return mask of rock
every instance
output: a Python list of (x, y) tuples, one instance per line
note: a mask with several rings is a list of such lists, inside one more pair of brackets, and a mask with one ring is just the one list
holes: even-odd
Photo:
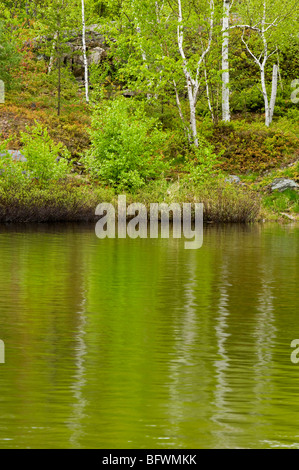
[[(63, 64), (69, 67), (76, 78), (83, 81), (84, 79), (84, 64), (82, 46), (82, 33), (77, 31), (68, 32), (68, 36), (64, 38), (66, 50), (62, 57)], [(107, 58), (107, 52), (110, 46), (103, 32), (100, 25), (91, 25), (86, 28), (86, 47), (88, 64), (99, 64)], [(42, 36), (32, 39), (33, 48), (39, 59), (44, 59), (47, 63), (49, 60), (49, 56), (41, 53), (46, 44), (49, 49), (49, 44), (53, 44), (53, 37)]]
[(99, 47), (94, 47), (91, 51), (88, 57), (88, 64), (99, 64), (107, 55), (106, 50), (101, 47), (97, 46)]
[(286, 213), (285, 212), (281, 212), (281, 216), (282, 215), (289, 219), (293, 221), (297, 221), (297, 217), (294, 216)]
[[(22, 153), (18, 150), (8, 150), (7, 152), (9, 153), (14, 161), (17, 161), (26, 162), (27, 160)], [(0, 156), (1, 157), (5, 156), (6, 155), (5, 153), (1, 153)]]
[(128, 90), (130, 89), (126, 89), (122, 91), (122, 95), (126, 97), (133, 97), (137, 96), (138, 93), (136, 91)]
[(239, 184), (241, 181), (239, 177), (235, 175), (228, 175), (230, 176), (226, 178), (225, 181), (226, 182), (230, 183), (234, 183)]
[(278, 178), (273, 181), (274, 182), (270, 185), (270, 189), (273, 191), (278, 190), (276, 191), (282, 192), (288, 189), (298, 189), (299, 187), (299, 186), (294, 180), (283, 178)]

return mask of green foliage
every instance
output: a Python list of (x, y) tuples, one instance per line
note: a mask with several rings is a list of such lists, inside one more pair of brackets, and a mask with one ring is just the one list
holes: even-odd
[(4, 181), (11, 185), (15, 186), (18, 185), (22, 185), (25, 180), (25, 170), (23, 162), (17, 162), (13, 160), (11, 156), (7, 151), (7, 147), (9, 140), (0, 142), (0, 184), (3, 184)]
[(207, 141), (203, 135), (199, 135), (198, 139), (199, 143), (198, 148), (192, 149), (191, 157), (185, 166), (185, 170), (187, 171), (185, 178), (198, 184), (204, 184), (216, 175), (220, 176), (221, 171), (217, 168), (217, 164), (219, 164), (219, 158), (222, 154), (216, 155), (214, 152), (214, 147)]
[(55, 144), (49, 135), (47, 129), (36, 123), (36, 125), (31, 128), (27, 127), (27, 132), (21, 132), (21, 141), (24, 146), (22, 152), (27, 160), (24, 166), (26, 171), (30, 176), (32, 178), (36, 178), (44, 182), (65, 178), (69, 171), (69, 164), (67, 158), (69, 157), (69, 153), (62, 144)]
[(299, 120), (299, 108), (294, 106), (293, 107), (289, 109), (286, 115), (287, 119), (288, 119), (293, 122), (298, 124)]
[(299, 214), (299, 195), (297, 191), (288, 189), (281, 193), (276, 191), (272, 194), (264, 198), (263, 203), (264, 207), (273, 211), (277, 213), (286, 212), (286, 211), (295, 213)]
[(262, 122), (249, 123), (245, 121), (234, 121), (228, 124), (220, 124), (214, 127), (213, 137), (211, 138), (217, 153), (222, 152), (222, 156), (221, 169), (231, 172), (245, 173), (249, 171), (262, 171), (270, 169), (282, 164), (289, 158), (293, 158), (298, 150), (298, 138), (288, 129), (281, 129), (277, 126), (273, 125), (270, 129), (265, 127)]
[(249, 86), (237, 91), (232, 94), (231, 107), (232, 111), (237, 112), (255, 112), (260, 111), (264, 109), (264, 102), (263, 97), (260, 91), (257, 86)]
[(92, 121), (91, 137), (92, 145), (91, 149), (85, 158), (85, 164), (92, 177), (105, 183), (121, 188), (129, 188), (133, 191), (144, 185), (146, 181), (156, 178), (164, 173), (168, 166), (164, 159), (164, 153), (168, 134), (162, 131), (161, 127), (155, 119), (147, 116), (144, 110), (144, 106), (141, 102), (120, 98), (108, 103), (104, 103), (95, 109)]
[(6, 90), (10, 90), (13, 86), (15, 84), (12, 77), (12, 72), (20, 62), (20, 55), (16, 48), (14, 40), (7, 35), (6, 28), (4, 22), (0, 22), (0, 45), (1, 43), (0, 52), (0, 79), (4, 82)]

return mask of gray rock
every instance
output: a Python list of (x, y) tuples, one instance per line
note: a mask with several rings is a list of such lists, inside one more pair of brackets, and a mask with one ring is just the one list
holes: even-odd
[(294, 180), (283, 178), (276, 178), (270, 186), (271, 190), (273, 191), (278, 190), (276, 191), (282, 192), (288, 189), (298, 189), (299, 187), (299, 186)]
[(128, 90), (130, 89), (125, 89), (124, 91), (123, 89), (122, 95), (126, 97), (132, 97), (137, 96), (138, 93), (136, 91)]
[[(26, 162), (27, 160), (22, 153), (18, 150), (8, 150), (7, 153), (9, 153), (14, 161), (17, 161)], [(0, 156), (1, 157), (5, 156), (6, 155), (5, 153), (1, 153)]]
[[(65, 35), (64, 36), (66, 52), (62, 56), (63, 65), (68, 66), (76, 78), (84, 81), (84, 64), (82, 46), (82, 36), (80, 32), (76, 31), (72, 31)], [(105, 34), (100, 25), (94, 24), (86, 28), (86, 43), (88, 64), (99, 64), (107, 58), (107, 52), (110, 48), (109, 42), (114, 41), (113, 39), (107, 40)], [(41, 36), (33, 39), (32, 41), (34, 50), (36, 53), (39, 59), (44, 58), (48, 63), (49, 57), (44, 54), (42, 49), (47, 45), (53, 44), (53, 37)]]
[(101, 47), (94, 47), (91, 51), (89, 56), (88, 59), (88, 64), (99, 64), (107, 55), (106, 50)]
[(230, 176), (226, 178), (225, 181), (226, 182), (230, 183), (234, 183), (239, 184), (241, 181), (239, 177), (235, 175), (228, 175)]

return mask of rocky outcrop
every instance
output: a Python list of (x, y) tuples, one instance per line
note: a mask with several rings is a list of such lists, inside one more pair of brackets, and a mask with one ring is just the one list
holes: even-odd
[(272, 183), (269, 188), (273, 191), (278, 190), (276, 191), (282, 192), (288, 189), (298, 189), (299, 187), (299, 186), (294, 180), (283, 178), (276, 178)]
[[(70, 36), (64, 43), (64, 48), (67, 52), (64, 53), (62, 58), (64, 65), (69, 66), (76, 78), (80, 80), (84, 81), (84, 64), (82, 50), (82, 40), (81, 31), (73, 32)], [(107, 52), (109, 48), (109, 45), (105, 37), (101, 31), (99, 25), (92, 25), (86, 28), (86, 47), (88, 64), (98, 64), (107, 58)], [(37, 58), (46, 60), (48, 62), (51, 58), (45, 54), (41, 55), (40, 53), (44, 45), (48, 43), (53, 43), (53, 38), (47, 37), (43, 37), (41, 38), (35, 38), (33, 41), (35, 51), (39, 54)], [(48, 44), (47, 50), (51, 49)]]
[[(109, 46), (104, 36), (99, 31), (99, 27), (96, 25), (91, 25), (86, 30), (86, 46), (88, 65), (95, 64), (97, 65), (107, 58), (107, 53)], [(64, 64), (70, 67), (75, 77), (78, 79), (84, 80), (84, 64), (82, 50), (82, 39), (81, 35), (75, 35), (65, 43), (69, 49), (69, 53), (64, 54), (63, 59)]]

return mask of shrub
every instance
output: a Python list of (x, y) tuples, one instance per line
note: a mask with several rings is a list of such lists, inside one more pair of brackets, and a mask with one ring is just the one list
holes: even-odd
[(13, 185), (17, 185), (15, 184), (21, 185), (25, 180), (25, 175), (26, 175), (24, 162), (17, 162), (13, 160), (11, 156), (7, 151), (8, 141), (4, 141), (0, 143), (0, 155), (1, 153), (0, 162), (0, 184), (5, 180), (8, 184)]
[(163, 132), (156, 119), (147, 116), (142, 103), (121, 98), (96, 108), (93, 116), (91, 134), (92, 148), (85, 158), (85, 163), (92, 177), (119, 188), (135, 190), (143, 186), (146, 181), (159, 177), (169, 167), (165, 161), (163, 152), (165, 148), (167, 139), (167, 133)]
[(62, 179), (66, 177), (70, 170), (68, 160), (69, 154), (66, 148), (61, 143), (55, 144), (49, 135), (47, 129), (42, 126), (38, 123), (33, 127), (27, 127), (27, 132), (21, 132), (21, 141), (23, 145), (22, 152), (27, 160), (26, 164), (24, 166), (31, 178), (36, 178), (43, 182), (54, 180)]
[(264, 100), (262, 94), (256, 85), (251, 85), (241, 90), (237, 90), (232, 94), (231, 103), (231, 107), (233, 112), (242, 112), (247, 111), (254, 112), (261, 111), (264, 107)]
[(219, 156), (214, 153), (214, 147), (201, 135), (198, 136), (199, 146), (192, 151), (191, 158), (185, 166), (188, 174), (184, 177), (191, 181), (198, 184), (205, 183), (217, 174), (220, 174), (220, 170), (215, 168), (219, 162), (218, 158), (221, 156), (222, 152), (220, 152)]

